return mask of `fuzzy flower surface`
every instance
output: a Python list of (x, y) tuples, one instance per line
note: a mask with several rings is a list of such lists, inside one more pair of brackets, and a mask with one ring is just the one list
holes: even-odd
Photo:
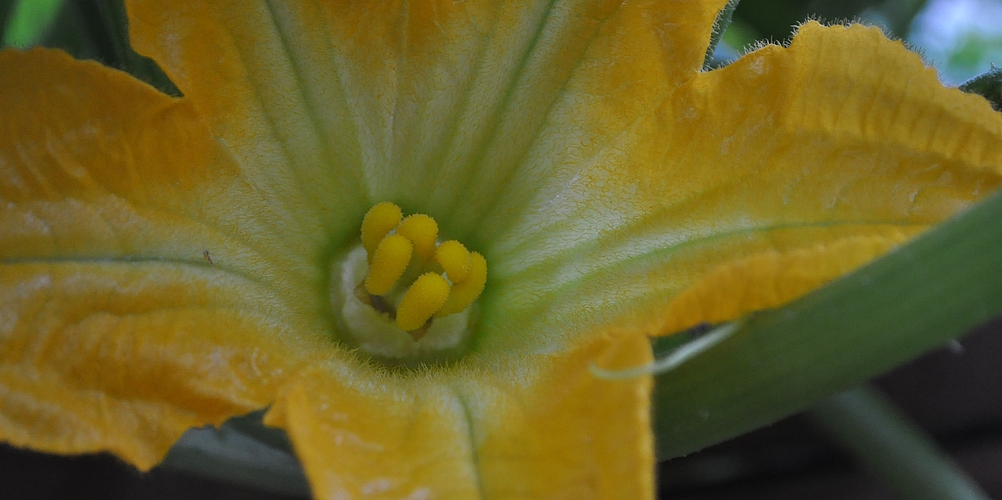
[[(629, 368), (651, 362), (648, 338), (781, 305), (893, 248), (996, 189), (1002, 180), (1002, 120), (982, 98), (943, 87), (918, 57), (872, 28), (804, 24), (788, 47), (768, 45), (719, 70), (700, 70), (721, 1), (233, 1), (129, 0), (132, 44), (159, 63), (184, 95), (171, 98), (119, 71), (43, 49), (0, 54), (0, 440), (54, 453), (112, 452), (143, 470), (154, 466), (185, 430), (268, 407), (265, 422), (287, 431), (317, 498), (651, 498), (654, 494), (649, 375), (612, 381), (594, 377), (588, 367)], [(428, 252), (454, 240), (486, 261), (486, 285), (465, 312), (442, 317), (431, 315), (462, 282), (446, 263), (443, 274), (429, 258), (420, 265), (441, 293), (414, 298), (419, 313), (406, 332), (390, 321), (407, 307), (390, 285), (359, 290), (367, 271), (406, 281), (421, 247), (382, 261), (364, 250), (359, 231), (370, 208), (385, 202), (436, 221)], [(403, 244), (404, 222), (378, 234)]]

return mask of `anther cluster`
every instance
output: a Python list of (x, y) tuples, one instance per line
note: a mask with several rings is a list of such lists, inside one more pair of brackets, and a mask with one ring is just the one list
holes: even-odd
[(425, 333), (434, 320), (463, 311), (473, 303), (482, 292), (486, 283), (487, 267), (485, 258), (477, 252), (471, 252), (461, 243), (453, 239), (438, 243), (438, 225), (434, 219), (425, 214), (415, 214), (404, 217), (400, 208), (393, 203), (383, 202), (372, 207), (364, 218), (361, 229), (361, 239), (366, 252), (368, 271), (363, 282), (358, 285), (356, 296), (363, 302), (392, 318), (400, 329), (410, 333), (417, 340)]

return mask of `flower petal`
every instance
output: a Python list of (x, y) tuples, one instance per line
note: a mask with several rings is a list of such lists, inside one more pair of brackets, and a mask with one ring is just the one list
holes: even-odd
[(55, 453), (110, 451), (144, 470), (154, 466), (186, 429), (221, 421), (268, 405), (281, 382), (304, 354), (282, 339), (294, 335), (288, 327), (254, 309), (273, 300), (245, 280), (173, 263), (137, 265), (127, 262), (63, 263), (3, 263), (0, 289), (0, 403), (0, 439), (18, 445)]
[(352, 363), (316, 365), (291, 385), (265, 418), (267, 424), (285, 427), (305, 468), (317, 498), (653, 498), (653, 459), (649, 417), (650, 377), (615, 382), (596, 379), (587, 369), (595, 361), (605, 368), (633, 367), (649, 362), (652, 356), (645, 336), (636, 333), (602, 337), (555, 356), (539, 355), (507, 360), (503, 366), (470, 359), (457, 367), (431, 369), (424, 373), (396, 374), (357, 369)]
[(239, 205), (255, 193), (241, 182), (232, 161), (211, 138), (207, 127), (184, 101), (172, 99), (120, 72), (89, 62), (76, 62), (59, 51), (37, 50), (28, 53), (0, 52), (0, 198), (0, 440), (57, 453), (109, 450), (142, 468), (152, 467), (187, 427), (213, 423), (269, 404), (277, 387), (301, 359), (317, 328), (269, 274), (281, 256), (244, 240), (255, 229), (255, 213)]
[(699, 71), (720, 0), (663, 2), (607, 0), (500, 3), (496, 1), (288, 2), (249, 1), (198, 2), (135, 0), (129, 2), (134, 44), (160, 62), (181, 89), (212, 120), (214, 132), (224, 139), (253, 178), (272, 178), (284, 203), (299, 203), (286, 177), (302, 179), (305, 196), (325, 216), (348, 214), (358, 221), (371, 202), (392, 200), (412, 211), (428, 212), (443, 223), (449, 237), (460, 239), (477, 228), (482, 215), (493, 209), (501, 218), (525, 202), (537, 178), (545, 177), (560, 162), (583, 155), (607, 142), (672, 88)]
[(524, 339), (536, 349), (548, 348), (547, 331), (575, 332), (587, 328), (588, 322), (630, 317), (655, 333), (669, 333), (703, 321), (720, 322), (752, 310), (777, 306), (867, 261), (905, 239), (946, 218), (999, 186), (1002, 169), (1002, 119), (982, 98), (943, 87), (919, 58), (871, 27), (824, 27), (812, 22), (801, 28), (789, 49), (770, 45), (722, 69), (700, 75), (680, 88), (615, 143), (579, 169), (572, 181), (545, 185), (530, 211), (497, 247), (488, 250), (494, 280), (484, 325), (499, 317), (519, 318), (483, 336), (508, 348), (515, 339)]
[(359, 130), (351, 106), (354, 96), (346, 95), (327, 40), (316, 40), (317, 30), (310, 31), (297, 24), (296, 15), (314, 20), (318, 15), (314, 8), (286, 2), (237, 1), (203, 2), (136, 0), (126, 2), (130, 20), (130, 37), (137, 51), (153, 56), (198, 111), (208, 119), (212, 132), (235, 159), (242, 174), (255, 189), (267, 194), (277, 232), (294, 232), (305, 249), (330, 248), (356, 235), (357, 226), (369, 205), (358, 162), (365, 151), (354, 134)]

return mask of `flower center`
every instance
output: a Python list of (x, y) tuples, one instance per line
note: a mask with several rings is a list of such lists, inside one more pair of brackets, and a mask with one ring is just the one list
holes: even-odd
[(385, 201), (372, 207), (363, 220), (361, 228), (361, 245), (348, 254), (335, 270), (331, 291), (332, 304), (340, 311), (341, 328), (351, 336), (348, 340), (375, 357), (398, 361), (414, 360), (422, 362), (440, 361), (460, 352), (475, 315), (475, 302), (484, 289), (487, 273), (486, 261), (480, 253), (468, 251), (463, 244), (455, 240), (439, 242), (438, 225), (434, 219), (424, 214), (416, 214), (404, 217), (399, 207)]

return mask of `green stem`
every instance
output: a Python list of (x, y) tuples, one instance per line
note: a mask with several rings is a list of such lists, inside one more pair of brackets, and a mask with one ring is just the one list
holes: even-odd
[(660, 459), (681, 456), (805, 410), (827, 395), (859, 384), (1002, 314), (1002, 223), (1002, 194), (996, 194), (884, 257), (784, 307), (751, 315), (734, 335), (672, 371), (657, 376), (653, 397), (654, 423)]
[(833, 396), (822, 402), (809, 411), (808, 415), (842, 447), (865, 465), (871, 471), (891, 485), (906, 498), (914, 500), (980, 500), (990, 498), (951, 458), (940, 451), (930, 437), (897, 408), (878, 390), (868, 387), (858, 387)]

